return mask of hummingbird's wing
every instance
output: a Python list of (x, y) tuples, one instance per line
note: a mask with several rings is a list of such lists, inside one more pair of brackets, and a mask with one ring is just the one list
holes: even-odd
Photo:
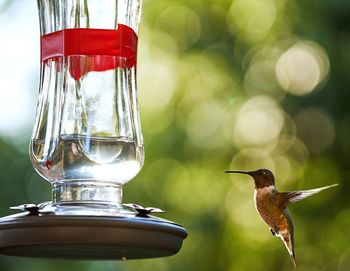
[(335, 184), (331, 185), (319, 188), (307, 190), (303, 190), (290, 192), (279, 192), (277, 195), (278, 201), (280, 206), (285, 207), (290, 204), (296, 202), (313, 195), (320, 192), (324, 190), (338, 185), (339, 184)]

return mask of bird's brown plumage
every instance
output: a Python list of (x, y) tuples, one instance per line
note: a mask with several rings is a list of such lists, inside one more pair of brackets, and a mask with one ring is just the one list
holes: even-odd
[(254, 200), (256, 209), (264, 221), (270, 228), (272, 234), (281, 238), (285, 245), (292, 259), (294, 266), (296, 266), (294, 247), (294, 228), (292, 218), (287, 208), (288, 205), (310, 196), (324, 190), (337, 185), (336, 184), (315, 189), (289, 192), (279, 192), (275, 186), (274, 176), (270, 170), (266, 169), (259, 169), (255, 171), (239, 171), (229, 170), (225, 173), (238, 173), (250, 175), (254, 179), (255, 185), (255, 191)]
[(294, 245), (294, 228), (291, 215), (286, 207), (284, 202), (277, 203), (281, 198), (281, 193), (273, 186), (269, 186), (262, 188), (256, 188), (254, 198), (255, 206), (258, 212), (264, 221), (270, 228), (271, 232), (275, 235), (281, 238), (285, 245), (289, 253), (292, 258), (294, 266), (296, 266), (295, 258)]

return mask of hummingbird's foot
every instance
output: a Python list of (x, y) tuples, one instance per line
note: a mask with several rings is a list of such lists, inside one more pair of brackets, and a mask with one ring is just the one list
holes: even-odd
[(271, 227), (270, 230), (273, 236), (276, 236), (276, 233)]

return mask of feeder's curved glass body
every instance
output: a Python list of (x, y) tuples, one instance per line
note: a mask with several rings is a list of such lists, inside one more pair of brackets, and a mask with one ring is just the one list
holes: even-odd
[[(57, 204), (94, 203), (120, 204), (122, 186), (136, 175), (142, 167), (144, 159), (143, 141), (141, 132), (137, 102), (136, 75), (136, 50), (138, 26), (140, 18), (141, 0), (38, 0), (41, 36), (41, 67), (38, 103), (35, 124), (30, 145), (30, 158), (38, 173), (53, 185), (53, 201)], [(113, 52), (119, 48), (114, 47), (109, 51), (105, 49), (110, 40), (102, 40), (107, 34), (113, 43), (117, 38), (122, 52), (133, 47), (134, 54)], [(51, 52), (58, 49), (51, 45), (53, 39), (63, 48), (59, 54)], [(124, 37), (129, 37), (133, 46), (125, 46)], [(89, 44), (96, 49), (89, 50)], [(85, 54), (83, 46), (87, 47)]]

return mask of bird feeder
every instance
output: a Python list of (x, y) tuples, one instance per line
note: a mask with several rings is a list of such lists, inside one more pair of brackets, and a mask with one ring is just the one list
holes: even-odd
[(124, 185), (136, 176), (143, 166), (144, 158), (144, 148), (137, 102), (136, 67), (137, 59), (138, 29), (141, 13), (141, 0), (76, 0), (72, 1), (38, 0), (39, 17), (40, 21), (41, 63), (39, 93), (35, 123), (29, 149), (34, 170), (52, 185), (52, 200), (41, 204), (25, 204), (14, 208), (25, 211), (0, 219), (0, 253), (10, 255), (56, 258), (87, 259), (131, 259), (156, 257), (172, 255), (179, 251), (187, 234), (186, 230), (176, 223), (155, 217), (152, 213), (162, 211), (157, 208), (144, 208), (138, 204), (122, 204), (122, 192)]

